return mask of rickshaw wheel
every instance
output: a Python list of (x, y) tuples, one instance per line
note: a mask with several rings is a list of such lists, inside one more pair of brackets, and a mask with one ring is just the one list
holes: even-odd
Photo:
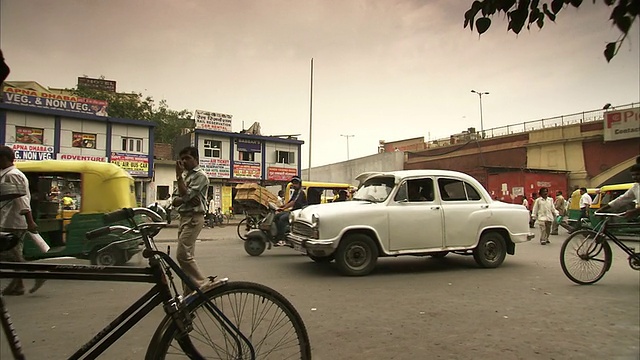
[(109, 266), (121, 265), (125, 263), (123, 254), (116, 249), (109, 249), (99, 253), (96, 248), (91, 254), (90, 259), (92, 265)]

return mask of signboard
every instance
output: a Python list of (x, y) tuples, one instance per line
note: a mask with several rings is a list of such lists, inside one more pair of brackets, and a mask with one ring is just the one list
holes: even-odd
[(267, 180), (284, 181), (289, 181), (293, 177), (298, 175), (297, 169), (293, 168), (275, 167), (268, 167), (268, 173)]
[(77, 88), (87, 88), (96, 90), (112, 92), (116, 92), (116, 81), (102, 79), (98, 79), (85, 77), (78, 77)]
[(200, 110), (196, 110), (194, 115), (195, 121), (195, 129), (201, 129), (212, 130), (226, 132), (232, 132), (232, 115), (218, 113), (214, 113)]
[(108, 116), (107, 111), (108, 102), (102, 100), (90, 99), (75, 96), (38, 92), (33, 90), (16, 88), (8, 86), (4, 86), (3, 101), (8, 104), (50, 109), (102, 116)]
[(96, 146), (96, 139), (97, 135), (93, 134), (73, 132), (72, 135), (72, 147), (94, 149)]
[(259, 140), (253, 140), (243, 139), (241, 140), (237, 140), (236, 147), (238, 152), (260, 153), (262, 148), (261, 143)]
[(226, 160), (214, 158), (199, 158), (199, 164), (208, 177), (213, 178), (230, 178), (230, 160)]
[(261, 179), (261, 167), (260, 163), (255, 162), (241, 161), (235, 161), (234, 163), (233, 178), (257, 179)]
[(32, 144), (37, 144), (41, 145), (44, 141), (44, 129), (38, 128), (24, 127), (20, 127), (16, 126), (15, 129), (16, 132), (15, 137), (15, 141), (19, 143)]
[(111, 153), (110, 162), (115, 164), (119, 166), (126, 171), (131, 175), (148, 175), (149, 171), (149, 161), (147, 156), (145, 155), (122, 153)]
[(633, 108), (633, 109), (609, 111), (605, 112), (604, 117), (604, 141), (612, 141), (626, 139), (640, 138), (640, 108)]
[(85, 161), (106, 162), (108, 161), (107, 157), (98, 156), (80, 155), (70, 154), (66, 154), (58, 153), (56, 157), (59, 160), (66, 160)]
[(41, 145), (25, 144), (16, 144), (5, 144), (14, 150), (15, 157), (15, 161), (44, 160), (49, 160), (54, 159), (54, 150), (52, 146)]

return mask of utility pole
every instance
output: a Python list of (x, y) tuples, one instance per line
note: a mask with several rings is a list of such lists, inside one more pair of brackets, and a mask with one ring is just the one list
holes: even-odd
[(347, 160), (349, 160), (350, 159), (349, 154), (349, 139), (350, 137), (354, 137), (356, 135), (344, 135), (342, 134), (339, 136), (346, 137), (347, 143)]
[(472, 93), (476, 93), (479, 97), (480, 109), (480, 113), (481, 137), (484, 138), (483, 119), (482, 100), (482, 95), (487, 95), (490, 93), (488, 92), (480, 92), (473, 90), (471, 90)]
[(311, 177), (311, 162), (312, 156), (311, 158), (312, 152), (312, 118), (313, 96), (313, 58), (311, 58), (311, 68), (310, 91), (310, 110), (309, 133), (309, 151), (308, 172), (307, 181), (310, 181)]

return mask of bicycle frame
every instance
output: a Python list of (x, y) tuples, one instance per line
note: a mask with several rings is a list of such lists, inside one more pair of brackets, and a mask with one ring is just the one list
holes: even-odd
[[(55, 264), (45, 264), (0, 262), (0, 278), (10, 278), (107, 281), (122, 282), (151, 283), (156, 284), (152, 288), (77, 350), (69, 359), (95, 359), (157, 306), (163, 304), (166, 313), (171, 316), (178, 325), (182, 325), (176, 313), (182, 310), (176, 305), (161, 264), (161, 258), (195, 294), (184, 299), (184, 304), (189, 304), (191, 296), (205, 296), (202, 291), (180, 268), (166, 253), (144, 249), (143, 256), (150, 258), (148, 267), (133, 267)], [(255, 352), (252, 344), (228, 318), (207, 298), (205, 305), (212, 315), (233, 338), (239, 351), (242, 351), (241, 341), (247, 345), (252, 359), (255, 359)], [(19, 339), (12, 326), (10, 316), (0, 294), (0, 316), (13, 354), (16, 359), (24, 359)], [(187, 335), (176, 339), (185, 353), (192, 359), (203, 359), (191, 342)], [(222, 285), (228, 280), (224, 279), (214, 283), (214, 287)], [(145, 242), (149, 242), (146, 232), (142, 231)]]
[(605, 219), (591, 230), (597, 233), (597, 237), (603, 234), (607, 237), (622, 250), (629, 256), (637, 261), (640, 261), (640, 253), (635, 253), (634, 249), (629, 247), (621, 240), (615, 236), (612, 232), (608, 231), (610, 229), (620, 229), (637, 228), (640, 232), (640, 224), (628, 223), (610, 223), (610, 217)]

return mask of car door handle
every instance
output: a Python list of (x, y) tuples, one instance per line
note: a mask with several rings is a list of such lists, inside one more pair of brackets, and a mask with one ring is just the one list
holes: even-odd
[(434, 206), (430, 208), (433, 210), (438, 210), (441, 208), (438, 206)]
[(482, 210), (483, 209), (486, 209), (490, 206), (488, 205), (481, 205)]

